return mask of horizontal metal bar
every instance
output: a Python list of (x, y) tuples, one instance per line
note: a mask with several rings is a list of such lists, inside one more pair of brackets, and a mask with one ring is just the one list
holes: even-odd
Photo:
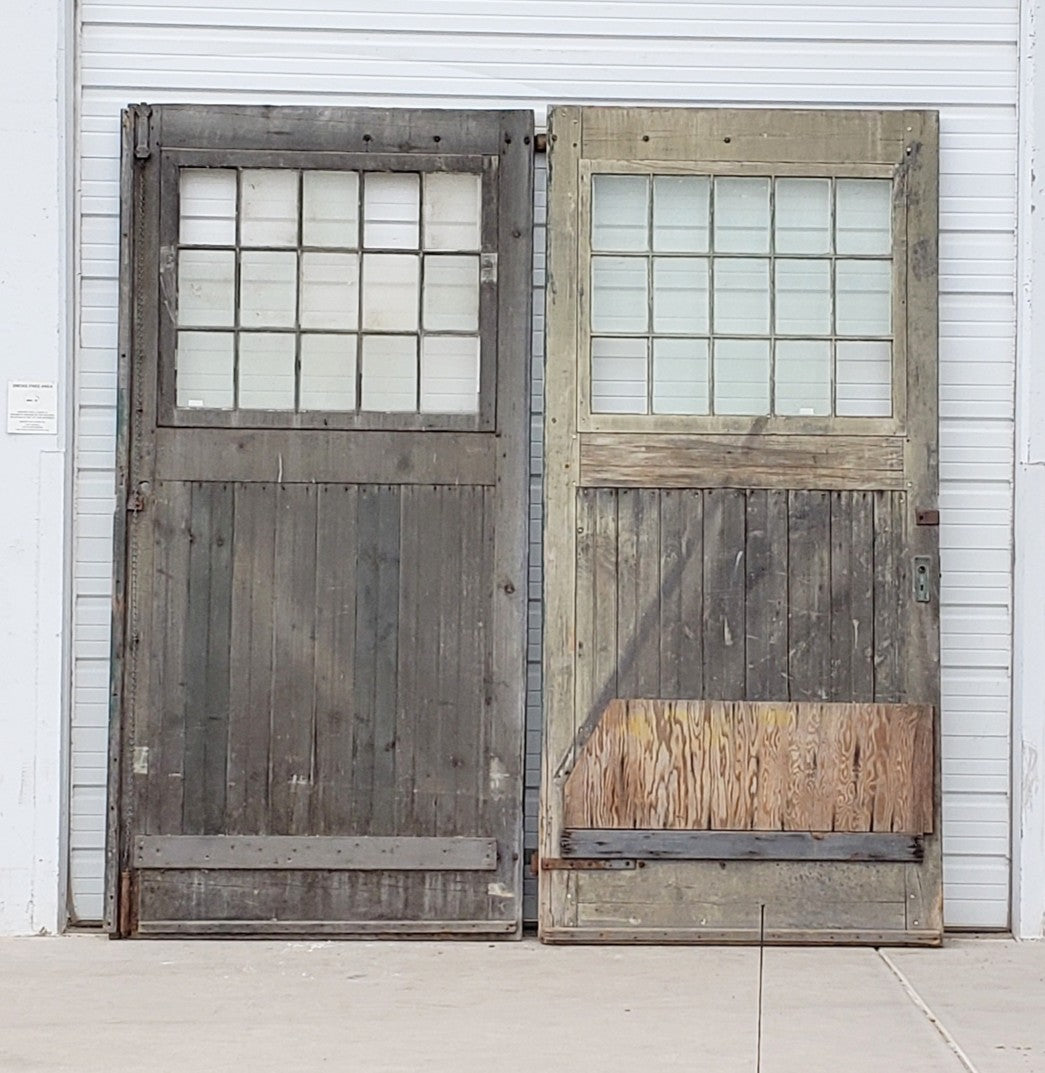
[(138, 922), (138, 935), (303, 935), (437, 937), (460, 935), (495, 935), (514, 934), (517, 929), (516, 921), (471, 920), (404, 921), (273, 920), (145, 920)]
[(622, 858), (542, 858), (535, 854), (531, 860), (531, 872), (536, 876), (542, 871), (555, 871), (559, 870), (580, 871), (633, 870), (638, 866), (634, 859)]
[(492, 871), (497, 866), (497, 844), (495, 839), (459, 837), (390, 837), (260, 836), (152, 835), (137, 837), (135, 844), (134, 866), (139, 869), (261, 869), (328, 870)]
[(920, 862), (924, 855), (923, 838), (917, 835), (871, 832), (832, 832), (818, 833), (800, 832), (580, 829), (564, 830), (560, 847), (563, 858), (633, 858), (641, 860), (773, 860), (832, 861), (889, 861)]

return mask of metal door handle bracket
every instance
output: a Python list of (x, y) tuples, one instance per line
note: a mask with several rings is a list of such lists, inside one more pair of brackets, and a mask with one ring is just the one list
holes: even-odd
[(928, 556), (914, 556), (913, 561), (913, 585), (915, 601), (921, 603), (929, 603), (931, 599), (931, 576), (932, 558)]

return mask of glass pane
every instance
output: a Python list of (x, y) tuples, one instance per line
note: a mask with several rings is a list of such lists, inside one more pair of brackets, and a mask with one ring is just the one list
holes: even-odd
[(831, 252), (830, 179), (783, 178), (776, 180), (775, 226), (775, 252), (782, 253), (822, 254)]
[(387, 330), (416, 330), (418, 325), (419, 287), (419, 257), (415, 255), (395, 254), (365, 254), (363, 261), (363, 306), (362, 320), (364, 329)]
[(768, 415), (770, 399), (770, 345), (768, 340), (717, 340), (714, 345), (714, 410), (716, 414), (733, 415)]
[(183, 250), (179, 252), (178, 271), (178, 325), (183, 326), (232, 326), (234, 322), (235, 251), (205, 250)]
[(828, 260), (800, 260), (778, 259), (775, 263), (775, 325), (777, 333), (803, 335), (829, 335), (831, 331), (831, 266)]
[(671, 258), (653, 258), (653, 331), (680, 334), (705, 334), (708, 330), (708, 307), (709, 275), (708, 260), (704, 258), (675, 257)]
[(647, 339), (596, 338), (592, 338), (592, 411), (600, 413), (647, 413)]
[(372, 172), (364, 175), (364, 245), (368, 247), (417, 249), (419, 232), (419, 175), (409, 173), (384, 173)]
[(301, 306), (300, 317), (302, 327), (352, 329), (357, 328), (358, 312), (358, 255), (353, 253), (328, 253), (306, 252), (302, 256), (301, 281)]
[(356, 172), (311, 170), (303, 172), (303, 244), (313, 246), (356, 248), (358, 244), (358, 192), (359, 176)]
[(417, 407), (417, 338), (410, 336), (371, 336), (362, 340), (362, 408), (369, 411), (414, 412)]
[(177, 336), (176, 371), (176, 403), (177, 407), (231, 409), (234, 404), (233, 380), (234, 360), (234, 335), (230, 332), (213, 332), (179, 331)]
[(708, 341), (699, 339), (654, 339), (653, 344), (653, 413), (707, 414), (709, 410), (708, 369)]
[(592, 249), (596, 251), (646, 251), (649, 247), (649, 181), (643, 176), (593, 175), (592, 180)]
[(755, 178), (720, 178), (715, 180), (714, 233), (714, 244), (716, 252), (763, 253), (770, 251), (769, 228), (770, 216), (769, 179)]
[(592, 330), (599, 332), (646, 332), (648, 323), (647, 259), (643, 258), (592, 257)]
[(236, 171), (229, 169), (187, 168), (180, 171), (180, 240), (181, 244), (234, 245), (236, 241)]
[(302, 334), (300, 344), (300, 396), (299, 409), (304, 410), (325, 410), (350, 411), (356, 408), (356, 359), (357, 337), (353, 335)]
[(423, 302), (423, 326), (428, 330), (478, 331), (479, 314), (479, 258), (474, 256), (426, 256), (424, 267)]
[(479, 404), (479, 386), (480, 352), (479, 339), (474, 336), (430, 336), (423, 338), (421, 346), (421, 375), (420, 408), (423, 413), (477, 413)]
[(477, 174), (427, 173), (424, 178), (424, 247), (430, 250), (479, 250), (481, 246), (481, 179)]
[(839, 341), (836, 345), (836, 413), (841, 416), (860, 416), (891, 417), (891, 344), (887, 341)]
[(841, 254), (889, 254), (891, 250), (891, 213), (892, 183), (886, 179), (838, 179), (836, 186), (836, 251)]
[(239, 384), (238, 403), (240, 408), (250, 409), (294, 410), (295, 402), (295, 336), (288, 333), (241, 333), (239, 341)]
[(707, 252), (709, 238), (709, 203), (710, 181), (707, 177), (685, 176), (660, 176), (653, 179), (653, 250), (668, 252)]
[(716, 259), (714, 263), (714, 325), (716, 334), (768, 334), (770, 320), (769, 261), (765, 259), (738, 258), (734, 259)]
[(246, 251), (241, 254), (240, 279), (240, 325), (245, 328), (260, 327), (294, 327), (296, 319), (297, 283), (297, 253), (269, 251)]
[(778, 415), (801, 416), (825, 416), (831, 414), (831, 345), (829, 341), (781, 340), (776, 343), (775, 386), (775, 411)]
[(241, 174), (242, 188), (240, 233), (242, 246), (296, 246), (298, 236), (298, 171), (282, 169), (245, 169)]
[(836, 332), (845, 335), (887, 335), (891, 330), (891, 263), (887, 261), (865, 261), (837, 260), (836, 265)]

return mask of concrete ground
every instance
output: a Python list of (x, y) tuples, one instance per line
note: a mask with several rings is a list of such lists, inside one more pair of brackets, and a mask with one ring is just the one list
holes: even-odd
[[(507, 1073), (566, 1070), (603, 1073), (737, 1073), (757, 1070), (759, 950), (746, 948), (544, 947), (537, 943), (409, 943), (281, 941), (109, 941), (99, 936), (0, 940), (0, 1072), (134, 1073), (340, 1069), (349, 1073)], [(943, 950), (767, 949), (764, 957), (761, 1073), (1016, 1073), (1045, 1071), (1045, 945), (990, 939), (951, 939)]]

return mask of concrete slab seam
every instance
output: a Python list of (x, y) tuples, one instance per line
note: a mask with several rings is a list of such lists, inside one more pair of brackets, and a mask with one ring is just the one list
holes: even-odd
[(915, 1006), (922, 1012), (963, 1066), (968, 1073), (979, 1073), (977, 1068), (952, 1035), (939, 1019), (899, 968), (883, 950), (877, 949), (878, 955), (899, 982), (902, 988)]

